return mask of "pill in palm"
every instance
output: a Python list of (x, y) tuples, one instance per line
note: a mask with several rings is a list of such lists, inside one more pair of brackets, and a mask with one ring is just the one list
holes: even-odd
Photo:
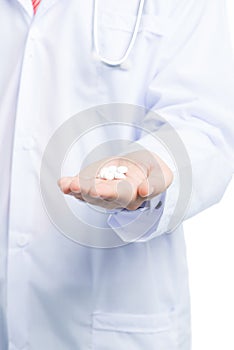
[(100, 171), (99, 176), (97, 177), (104, 178), (106, 173), (108, 172), (108, 168), (107, 167), (103, 167)]
[(117, 172), (119, 173), (126, 174), (128, 170), (129, 169), (125, 166), (120, 166), (117, 168)]
[(107, 167), (103, 167), (100, 171), (98, 175), (98, 178), (109, 180), (118, 179), (122, 179), (126, 178), (125, 173), (127, 173), (128, 169), (126, 166), (118, 166), (120, 167), (114, 166), (111, 166)]
[(109, 172), (114, 172), (114, 174), (117, 170), (117, 166), (113, 166), (115, 165), (111, 166), (110, 166), (106, 168)]

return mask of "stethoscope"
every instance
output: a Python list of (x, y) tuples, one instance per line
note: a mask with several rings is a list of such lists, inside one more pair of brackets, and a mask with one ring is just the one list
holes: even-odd
[(145, 0), (140, 0), (139, 6), (138, 9), (137, 18), (135, 24), (134, 30), (127, 49), (124, 55), (118, 60), (112, 60), (108, 58), (102, 56), (99, 49), (98, 32), (98, 26), (97, 22), (98, 12), (98, 0), (94, 0), (94, 22), (93, 33), (94, 47), (97, 58), (103, 63), (109, 66), (110, 66), (114, 67), (122, 65), (127, 59), (135, 43), (141, 20), (143, 11), (144, 5)]

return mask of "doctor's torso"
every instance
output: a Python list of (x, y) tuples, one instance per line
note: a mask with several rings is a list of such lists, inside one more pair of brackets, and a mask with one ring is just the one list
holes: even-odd
[[(0, 339), (6, 340), (6, 324), (12, 350), (70, 349), (119, 350), (123, 348), (130, 350), (159, 350), (188, 349), (189, 338), (185, 335), (189, 330), (189, 301), (187, 283), (187, 271), (183, 233), (180, 226), (173, 235), (164, 235), (145, 243), (136, 243), (113, 249), (98, 249), (81, 246), (62, 235), (50, 220), (42, 203), (39, 180), (42, 155), (49, 140), (59, 126), (78, 112), (94, 106), (109, 103), (127, 103), (149, 107), (151, 103), (147, 94), (147, 88), (162, 63), (161, 54), (170, 21), (168, 16), (169, 1), (147, 1), (135, 44), (125, 64), (115, 67), (106, 66), (96, 57), (93, 44), (93, 1), (65, 1), (43, 0), (34, 19), (28, 2), (2, 0), (0, 15), (1, 30), (0, 49), (1, 74), (0, 85), (0, 175), (1, 179), (0, 194)], [(124, 54), (129, 44), (136, 19), (138, 1), (104, 1), (98, 1), (97, 32), (101, 55), (117, 60)], [(89, 141), (95, 147), (95, 140), (92, 136)], [(104, 134), (103, 141), (110, 136)], [(77, 154), (77, 164), (81, 155)], [(8, 349), (2, 345), (1, 349)]]

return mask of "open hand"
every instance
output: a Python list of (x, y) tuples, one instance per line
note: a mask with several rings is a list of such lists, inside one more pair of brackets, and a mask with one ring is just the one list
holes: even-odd
[[(108, 158), (95, 162), (81, 170), (79, 174), (73, 177), (64, 177), (59, 180), (58, 184), (63, 193), (73, 196), (78, 199), (107, 209), (124, 208), (131, 210), (136, 210), (144, 201), (152, 198), (165, 191), (173, 181), (173, 174), (170, 168), (157, 155), (144, 150), (130, 153), (124, 156)], [(108, 167), (113, 165), (118, 166), (122, 165), (127, 167), (128, 169), (125, 179), (117, 179), (109, 180), (98, 178), (98, 175), (102, 167)]]

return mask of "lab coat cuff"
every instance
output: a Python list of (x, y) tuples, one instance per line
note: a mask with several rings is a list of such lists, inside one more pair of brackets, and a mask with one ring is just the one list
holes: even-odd
[(160, 217), (162, 216), (166, 194), (166, 192), (164, 192), (153, 198), (155, 199), (149, 201), (145, 201), (143, 205), (136, 210), (132, 211), (126, 209), (110, 214), (108, 220), (108, 224), (115, 232), (121, 239), (124, 242), (130, 243), (131, 242), (142, 242), (157, 229)]

